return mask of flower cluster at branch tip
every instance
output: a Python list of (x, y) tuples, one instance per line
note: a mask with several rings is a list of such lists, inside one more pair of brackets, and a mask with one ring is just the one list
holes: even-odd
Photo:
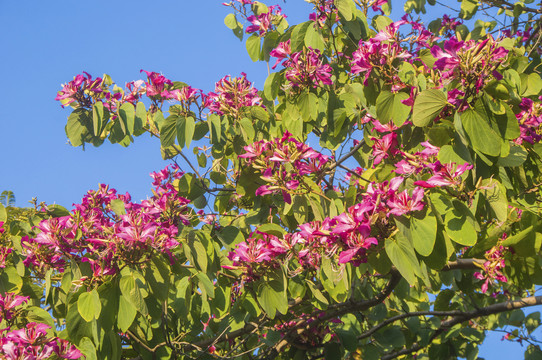
[(328, 19), (332, 19), (335, 14), (335, 21), (338, 21), (338, 11), (334, 4), (334, 0), (311, 0), (310, 2), (314, 4), (314, 8), (317, 12), (314, 12), (309, 15), (309, 19), (311, 20), (320, 27), (323, 27)]
[(413, 57), (410, 53), (401, 47), (401, 41), (399, 40), (397, 31), (400, 26), (407, 22), (403, 20), (391, 24), (381, 31), (374, 37), (366, 41), (360, 40), (358, 48), (352, 55), (351, 70), (353, 76), (359, 74), (364, 75), (364, 85), (368, 85), (370, 77), (373, 74), (381, 79), (386, 83), (395, 86), (395, 90), (402, 88), (401, 83), (396, 70), (394, 62), (398, 59), (404, 60)]
[(403, 181), (403, 177), (396, 177), (389, 181), (369, 184), (361, 202), (349, 208), (346, 212), (334, 217), (299, 225), (299, 231), (292, 233), (287, 233), (281, 238), (275, 235), (259, 232), (254, 233), (244, 242), (239, 244), (228, 256), (235, 266), (245, 267), (248, 281), (257, 277), (267, 269), (277, 266), (283, 261), (296, 259), (301, 266), (300, 270), (304, 269), (315, 269), (319, 268), (323, 256), (331, 258), (338, 254), (338, 264), (350, 262), (356, 266), (367, 261), (368, 250), (390, 235), (394, 225), (388, 219), (393, 216), (400, 216), (424, 209), (425, 204), (422, 200), (424, 196), (424, 189), (417, 187), (410, 191), (406, 189), (399, 193), (399, 189)]
[(328, 156), (320, 154), (307, 145), (297, 140), (287, 131), (282, 138), (276, 138), (271, 141), (261, 140), (249, 146), (244, 146), (246, 153), (238, 156), (241, 158), (246, 159), (246, 163), (260, 173), (260, 178), (269, 184), (260, 186), (256, 191), (256, 195), (264, 195), (278, 192), (282, 192), (284, 199), (287, 203), (291, 203), (291, 195), (298, 193), (304, 194), (311, 191), (311, 184), (306, 176), (312, 174), (319, 173), (325, 166), (328, 161)]
[(205, 103), (211, 112), (221, 115), (230, 115), (237, 117), (242, 108), (248, 106), (261, 106), (261, 99), (258, 94), (258, 90), (252, 86), (251, 82), (247, 80), (245, 73), (241, 73), (241, 77), (233, 78), (229, 75), (223, 78), (216, 83), (214, 92), (210, 92), (205, 99)]
[(103, 96), (104, 90), (107, 90), (107, 85), (102, 78), (93, 79), (91, 75), (84, 71), (83, 74), (76, 75), (73, 80), (63, 85), (63, 88), (58, 93), (54, 100), (61, 101), (62, 107), (69, 105), (72, 105), (76, 107), (91, 107), (94, 99), (101, 99)]
[(430, 174), (426, 180), (417, 180), (413, 184), (419, 186), (426, 188), (440, 187), (445, 186), (460, 187), (463, 182), (462, 175), (467, 171), (474, 167), (470, 164), (466, 163), (459, 165), (453, 162), (443, 164), (436, 158), (439, 151), (438, 147), (432, 145), (428, 142), (421, 142), (425, 149), (414, 154), (410, 154), (405, 152), (400, 152), (404, 159), (400, 161), (396, 164), (396, 173), (405, 176), (410, 176), (416, 174)]
[[(515, 141), (516, 143), (521, 144), (525, 142), (532, 144), (540, 142), (542, 139), (542, 106), (539, 102), (535, 102), (531, 99), (524, 97), (519, 105), (520, 111), (516, 116), (518, 120), (520, 128), (520, 136)], [(542, 101), (542, 96), (538, 98)]]
[(119, 196), (114, 189), (102, 184), (97, 191), (89, 191), (80, 204), (76, 204), (73, 213), (67, 216), (42, 220), (37, 228), (39, 232), (34, 238), (24, 237), (21, 242), (26, 256), (24, 264), (31, 267), (39, 274), (43, 274), (50, 268), (63, 272), (68, 260), (89, 262), (93, 271), (93, 279), (99, 281), (104, 276), (118, 273), (121, 264), (138, 264), (146, 261), (154, 252), (163, 253), (173, 258), (172, 252), (179, 244), (176, 239), (179, 224), (189, 225), (189, 200), (179, 196), (173, 182), (184, 174), (176, 167), (171, 170), (167, 167), (160, 172), (152, 173), (154, 189), (152, 197), (138, 204), (132, 202), (129, 194)]
[(0, 221), (0, 268), (5, 268), (8, 255), (12, 252), (12, 244), (3, 236), (5, 232), (4, 223), (5, 222)]
[(290, 39), (286, 42), (281, 42), (274, 50), (270, 52), (270, 55), (277, 58), (277, 61), (273, 67), (273, 70), (281, 60), (286, 59), (282, 64), (286, 69), (285, 76), (289, 83), (286, 87), (303, 88), (314, 88), (325, 85), (332, 85), (331, 75), (331, 66), (323, 63), (323, 57), (318, 49), (305, 48), (301, 51), (295, 53), (291, 53)]
[(503, 246), (502, 243), (507, 237), (506, 232), (496, 245), (486, 252), (485, 255), (486, 260), (482, 266), (482, 272), (474, 272), (474, 278), (481, 280), (485, 280), (481, 287), (481, 292), (486, 293), (490, 285), (493, 285), (496, 281), (503, 282), (507, 282), (508, 280), (502, 272), (505, 266), (505, 256), (509, 251), (508, 247)]
[(445, 13), (441, 19), (441, 23), (440, 26), (439, 33), (448, 38), (449, 38), (455, 35), (456, 28), (463, 23), (461, 19), (450, 17), (447, 15)]
[(268, 32), (273, 30), (279, 25), (281, 21), (286, 18), (286, 15), (282, 14), (282, 9), (277, 5), (273, 6), (269, 6), (267, 12), (259, 14), (260, 15), (255, 14), (248, 17), (247, 20), (252, 24), (246, 28), (246, 33), (252, 33), (257, 32), (261, 36)]
[(504, 77), (497, 70), (499, 66), (507, 57), (508, 51), (502, 47), (491, 37), (479, 42), (473, 40), (465, 41), (460, 41), (454, 36), (444, 42), (443, 48), (436, 45), (431, 48), (431, 53), (436, 60), (434, 67), (440, 71), (440, 86), (445, 86), (452, 82), (458, 82), (460, 88), (455, 88), (448, 92), (448, 102), (453, 105), (459, 111), (465, 111), (469, 106), (469, 99), (480, 92), (492, 79), (500, 80)]
[(6, 293), (5, 296), (0, 295), (0, 323), (4, 319), (9, 326), (0, 330), (0, 359), (5, 360), (18, 360), (22, 359), (29, 360), (48, 359), (55, 356), (61, 359), (78, 359), (83, 356), (81, 352), (67, 341), (53, 336), (49, 334), (51, 327), (45, 324), (32, 322), (26, 324), (18, 328), (14, 326), (15, 321), (14, 316), (22, 311), (21, 306), (28, 301), (28, 297), (20, 296), (13, 293)]

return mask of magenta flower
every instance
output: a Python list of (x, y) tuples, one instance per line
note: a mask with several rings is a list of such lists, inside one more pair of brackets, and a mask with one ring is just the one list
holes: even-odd
[(324, 59), (318, 49), (313, 49), (309, 47), (309, 48), (299, 52), (291, 54), (290, 58), (283, 62), (283, 66), (287, 68), (285, 75), (286, 79), (290, 82), (289, 86), (294, 87), (311, 87), (315, 88), (319, 86), (328, 85), (332, 85), (331, 74), (332, 69), (330, 65), (323, 63)]
[(268, 13), (263, 13), (259, 15), (251, 15), (246, 19), (253, 24), (246, 28), (246, 33), (251, 33), (258, 32), (260, 36), (271, 30), (283, 20), (286, 16), (282, 13), (282, 9), (277, 5), (273, 6), (268, 6)]
[(262, 99), (258, 96), (258, 90), (253, 87), (251, 82), (247, 80), (245, 73), (241, 73), (242, 77), (234, 78), (228, 75), (215, 84), (215, 92), (210, 92), (205, 99), (205, 104), (211, 112), (221, 115), (231, 115), (237, 117), (241, 108), (249, 106), (262, 106), (261, 103)]
[(155, 72), (151, 72), (144, 70), (139, 71), (141, 72), (145, 72), (148, 78), (147, 82), (145, 82), (146, 88), (146, 93), (148, 97), (158, 99), (170, 99), (175, 97), (168, 90), (168, 85), (173, 85), (172, 81), (166, 78), (162, 75)]
[(467, 163), (459, 166), (455, 163), (442, 164), (437, 160), (432, 166), (433, 171), (434, 175), (426, 181), (415, 181), (413, 185), (423, 186), (421, 187), (430, 188), (440, 186), (457, 186), (461, 184), (461, 176), (464, 172), (473, 168), (473, 166)]
[(416, 187), (412, 192), (412, 197), (410, 197), (407, 190), (404, 191), (388, 200), (387, 205), (391, 208), (390, 213), (397, 216), (401, 216), (408, 213), (412, 211), (419, 211), (424, 209), (425, 203), (421, 201), (424, 196), (424, 191), (421, 187)]
[(289, 39), (285, 42), (281, 42), (275, 49), (270, 52), (270, 56), (277, 58), (277, 59), (276, 63), (272, 66), (272, 69), (275, 69), (277, 65), (278, 65), (280, 61), (286, 58), (291, 54), (291, 50), (290, 39)]
[(383, 139), (374, 138), (374, 137), (370, 139), (374, 141), (373, 147), (373, 151), (372, 155), (374, 159), (373, 164), (377, 165), (384, 159), (388, 158), (390, 155), (393, 156), (398, 152), (397, 145), (397, 134), (392, 132), (392, 133), (386, 135), (381, 138)]

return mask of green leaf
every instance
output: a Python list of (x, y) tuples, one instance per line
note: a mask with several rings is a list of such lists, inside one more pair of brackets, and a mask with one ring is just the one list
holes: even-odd
[(85, 321), (89, 322), (94, 319), (98, 319), (101, 311), (101, 305), (99, 296), (95, 288), (90, 292), (85, 292), (80, 295), (78, 299), (77, 304), (78, 310), (81, 316)]
[(413, 216), (410, 219), (410, 226), (412, 237), (413, 244), (416, 252), (423, 256), (429, 256), (432, 252), (436, 241), (437, 223), (436, 217), (434, 216), (432, 212), (428, 212), (426, 216), (420, 218)]
[(446, 214), (445, 219), (445, 225), (446, 231), (450, 238), (455, 242), (465, 246), (472, 246), (476, 244), (477, 240), (477, 233), (473, 226), (467, 218), (468, 214), (462, 212), (455, 207), (454, 210)]
[(506, 190), (503, 185), (494, 179), (488, 179), (482, 182), (482, 193), (484, 197), (490, 206), (499, 222), (503, 222), (507, 220), (508, 216), (508, 202), (506, 194)]
[(126, 102), (120, 107), (119, 112), (119, 116), (121, 117), (122, 121), (124, 124), (126, 129), (126, 133), (130, 135), (134, 133), (135, 125), (135, 111), (134, 106), (130, 103)]
[(224, 244), (225, 246), (232, 247), (239, 243), (244, 242), (245, 238), (239, 228), (232, 226), (227, 226), (222, 228), (220, 232), (217, 234), (219, 238)]
[(32, 322), (42, 323), (46, 323), (48, 325), (52, 327), (55, 327), (55, 323), (50, 313), (40, 307), (34, 306), (30, 306), (26, 308), (27, 314), (26, 319)]
[(231, 13), (227, 15), (224, 20), (224, 23), (228, 28), (233, 30), (233, 29), (237, 28), (239, 23), (238, 22), (235, 15)]
[(292, 31), (291, 40), (291, 48), (292, 52), (296, 52), (301, 51), (303, 46), (305, 43), (305, 35), (307, 31), (307, 28), (314, 22), (310, 21), (309, 21), (302, 23), (295, 26)]
[(98, 102), (93, 105), (93, 132), (95, 136), (99, 136), (100, 135), (103, 124), (104, 116), (104, 109), (103, 104), (102, 102)]
[(162, 148), (166, 148), (171, 146), (175, 143), (176, 131), (177, 116), (173, 115), (169, 115), (164, 121), (160, 127), (160, 140)]
[(142, 102), (138, 102), (136, 108), (135, 116), (134, 121), (134, 126), (133, 133), (138, 136), (140, 132), (146, 124), (147, 122), (147, 113), (145, 107), (145, 106)]
[(517, 167), (522, 165), (526, 161), (528, 154), (524, 148), (520, 146), (511, 146), (509, 156), (499, 158), (497, 163), (501, 166), (510, 167)]
[(97, 330), (96, 321), (94, 318), (92, 321), (88, 322), (83, 319), (79, 313), (78, 308), (75, 303), (70, 305), (66, 316), (66, 327), (69, 339), (74, 343), (79, 343), (80, 340), (85, 337), (89, 337), (97, 340)]
[(271, 73), (267, 78), (264, 84), (264, 93), (265, 97), (269, 100), (273, 100), (277, 97), (279, 89), (279, 82), (280, 78), (279, 73)]
[(426, 126), (439, 115), (442, 110), (447, 104), (447, 99), (446, 95), (443, 91), (436, 89), (428, 89), (423, 91), (416, 97), (413, 109), (412, 120), (414, 124), (419, 127), (423, 127)]
[(96, 349), (91, 339), (87, 337), (83, 337), (79, 343), (78, 346), (79, 349), (83, 354), (86, 360), (97, 360)]
[(315, 120), (318, 115), (318, 97), (314, 93), (308, 92), (303, 92), (298, 99), (298, 103), (299, 109), (305, 123), (311, 119)]
[(136, 309), (133, 304), (122, 295), (119, 299), (119, 308), (117, 320), (117, 324), (119, 328), (122, 332), (126, 332), (130, 327), (135, 319), (137, 313)]
[(283, 237), (286, 232), (280, 225), (272, 223), (270, 223), (259, 226), (257, 230), (260, 232), (274, 235), (278, 237)]
[(115, 213), (118, 216), (125, 215), (126, 213), (125, 205), (123, 200), (119, 199), (114, 199), (116, 200), (112, 200), (110, 204), (111, 208)]
[(87, 135), (89, 135), (87, 127), (90, 124), (92, 124), (92, 120), (88, 111), (80, 108), (73, 111), (68, 118), (67, 124), (65, 128), (66, 134), (68, 137), (72, 146), (77, 147), (83, 145), (85, 141)]
[(387, 123), (392, 120), (398, 126), (403, 125), (407, 118), (410, 112), (410, 107), (400, 102), (409, 98), (409, 95), (403, 92), (393, 93), (389, 91), (382, 91), (378, 97), (376, 103), (377, 119), (383, 124)]
[(214, 298), (215, 296), (215, 291), (213, 283), (205, 273), (204, 273), (199, 272), (196, 276), (199, 282), (200, 287), (202, 287), (205, 289), (206, 293), (210, 298)]
[(258, 302), (269, 317), (273, 319), (275, 316), (277, 311), (282, 314), (286, 314), (288, 310), (288, 302), (284, 276), (281, 269), (279, 268), (273, 271), (269, 276), (258, 284), (257, 293)]
[(526, 97), (538, 95), (542, 89), (542, 79), (539, 74), (535, 73), (529, 74), (520, 74), (521, 82), (521, 96)]
[(246, 41), (246, 48), (249, 55), (251, 59), (255, 62), (259, 61), (260, 57), (261, 45), (261, 40), (259, 36), (255, 34), (251, 35)]
[(255, 131), (251, 120), (247, 118), (244, 118), (239, 121), (241, 132), (245, 141), (248, 143), (252, 143), (255, 135)]
[(167, 300), (168, 296), (170, 277), (171, 271), (169, 265), (169, 260), (167, 260), (162, 256), (155, 256), (151, 258), (149, 266), (146, 267), (144, 273), (146, 282), (150, 287), (154, 296), (161, 301)]
[(459, 16), (463, 19), (468, 20), (472, 18), (476, 13), (478, 9), (479, 4), (478, 0), (464, 0), (462, 1), (461, 2), (461, 8)]
[(416, 257), (414, 250), (406, 238), (399, 235), (397, 239), (388, 238), (385, 242), (385, 249), (389, 258), (393, 264), (409, 284), (414, 285), (416, 281), (416, 274), (421, 272), (420, 265)]
[(208, 123), (210, 132), (211, 132), (211, 139), (210, 139), (212, 144), (219, 144), (221, 140), (222, 131), (221, 124), (221, 120), (219, 116), (215, 114), (210, 114), (207, 118)]
[(325, 44), (322, 35), (321, 35), (318, 27), (314, 24), (312, 26), (308, 26), (305, 33), (304, 42), (307, 47), (309, 47), (323, 51), (325, 50)]
[(243, 24), (239, 23), (235, 15), (236, 14), (229, 14), (225, 17), (224, 21), (225, 25), (232, 30), (235, 36), (239, 38), (239, 40), (242, 40), (244, 35), (243, 28)]
[(0, 270), (0, 293), (12, 292), (17, 293), (19, 292), (23, 285), (23, 280), (16, 270), (14, 266), (7, 266)]
[(485, 118), (481, 113), (472, 109), (467, 109), (460, 116), (463, 127), (473, 148), (485, 154), (492, 156), (498, 156), (501, 151), (501, 145), (502, 141), (500, 136), (492, 128), (489, 123), (489, 119)]
[(124, 298), (130, 302), (141, 314), (145, 315), (149, 314), (148, 313), (147, 307), (137, 281), (136, 281), (134, 274), (126, 275), (121, 277), (119, 285), (122, 294)]
[(284, 128), (288, 130), (293, 136), (298, 138), (298, 139), (302, 138), (303, 134), (303, 120), (301, 115), (296, 105), (288, 105), (284, 111), (283, 116)]
[(7, 221), (7, 213), (6, 209), (3, 204), (0, 204), (0, 221), (5, 222)]
[(349, 0), (335, 0), (334, 3), (340, 14), (344, 17), (346, 21), (348, 21), (352, 20), (352, 10), (351, 5)]
[(200, 240), (199, 236), (196, 236), (194, 231), (191, 231), (188, 235), (188, 245), (191, 257), (192, 257), (193, 261), (191, 261), (198, 269), (204, 272), (207, 272), (208, 260), (207, 252), (205, 247)]
[(448, 289), (443, 289), (437, 296), (434, 303), (434, 309), (437, 311), (447, 311), (451, 310), (450, 306), (450, 302), (453, 297), (454, 297), (456, 293), (454, 290)]

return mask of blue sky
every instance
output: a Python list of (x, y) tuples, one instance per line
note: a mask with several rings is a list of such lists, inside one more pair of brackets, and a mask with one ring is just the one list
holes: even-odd
[[(211, 0), (188, 1), (184, 0), (126, 1), (95, 0), (91, 1), (18, 1), (0, 0), (0, 42), (2, 53), (0, 60), (4, 84), (0, 89), (0, 153), (1, 159), (0, 190), (12, 190), (15, 194), (18, 206), (25, 206), (33, 196), (40, 201), (60, 204), (69, 208), (90, 189), (95, 189), (99, 183), (109, 184), (120, 192), (130, 192), (136, 201), (150, 196), (150, 172), (163, 168), (166, 164), (161, 158), (158, 140), (141, 135), (128, 149), (106, 143), (98, 148), (87, 146), (85, 151), (68, 145), (64, 130), (69, 109), (62, 109), (54, 99), (61, 84), (72, 80), (74, 75), (87, 71), (95, 77), (107, 73), (122, 87), (126, 82), (142, 78), (139, 69), (160, 72), (172, 80), (183, 81), (206, 92), (212, 90), (216, 81), (228, 74), (236, 76), (244, 71), (260, 90), (268, 73), (265, 63), (253, 63), (246, 53), (244, 45), (225, 27), (223, 20), (230, 10), (219, 1)], [(499, 358), (518, 359), (524, 358), (520, 345), (500, 341), (502, 334), (496, 334), (484, 345), (479, 355), (490, 359)], [(310, 6), (302, 0), (290, 0), (280, 3), (291, 24), (307, 20)], [(395, 14), (399, 14), (403, 2), (394, 0)]]

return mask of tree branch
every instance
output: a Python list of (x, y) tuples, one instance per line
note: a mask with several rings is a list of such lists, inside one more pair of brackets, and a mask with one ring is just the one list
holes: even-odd
[(412, 353), (422, 349), (430, 345), (434, 339), (446, 330), (453, 326), (472, 319), (508, 311), (542, 304), (542, 296), (532, 296), (513, 301), (508, 301), (491, 305), (470, 311), (461, 313), (453, 316), (449, 319), (442, 322), (440, 326), (431, 337), (429, 341), (425, 346), (415, 342), (412, 347), (395, 352), (387, 354), (381, 357), (382, 360), (390, 360), (400, 356)]

